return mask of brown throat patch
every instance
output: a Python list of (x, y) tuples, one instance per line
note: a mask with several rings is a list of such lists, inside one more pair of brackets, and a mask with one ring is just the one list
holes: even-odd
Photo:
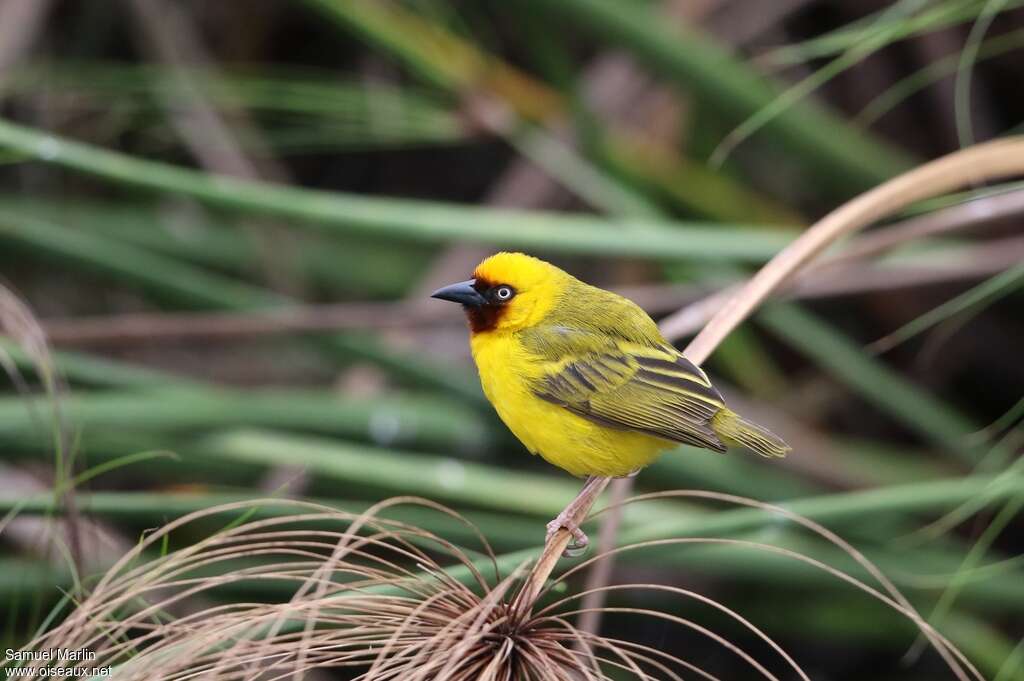
[[(472, 334), (476, 334), (494, 330), (505, 311), (505, 304), (489, 302), (479, 307), (464, 307)], [(483, 277), (478, 276), (474, 272), (474, 287), (479, 293), (483, 294), (498, 284)]]
[(466, 314), (472, 333), (476, 334), (491, 331), (495, 329), (500, 319), (505, 312), (505, 306), (489, 303), (479, 307), (471, 307), (465, 308)]

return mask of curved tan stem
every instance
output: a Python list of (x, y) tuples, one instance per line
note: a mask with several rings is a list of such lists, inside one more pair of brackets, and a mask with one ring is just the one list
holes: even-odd
[[(842, 250), (817, 259), (785, 282), (781, 289), (776, 289), (776, 295), (790, 293), (813, 281), (821, 282), (837, 269), (880, 254), (909, 242), (958, 230), (968, 230), (1024, 212), (1024, 190), (1019, 190), (985, 197), (934, 212), (921, 215), (872, 231), (845, 244)], [(662, 319), (659, 325), (665, 338), (673, 342), (696, 333), (707, 324), (725, 301), (739, 290), (743, 281), (716, 291), (683, 307)], [(995, 273), (986, 271), (983, 276)]]
[[(547, 580), (555, 566), (569, 544), (571, 533), (563, 527), (555, 533), (546, 543), (542, 553), (515, 600), (513, 611), (522, 616), (528, 615), (531, 608), (544, 587)], [(611, 478), (591, 478), (571, 504), (575, 504), (575, 511), (571, 520), (578, 525), (585, 519), (594, 503), (610, 482)]]
[[(1024, 137), (1014, 137), (986, 143), (955, 152), (907, 172), (841, 206), (808, 229), (805, 233), (777, 255), (731, 296), (684, 352), (696, 364), (702, 364), (719, 344), (767, 298), (807, 263), (839, 239), (917, 201), (946, 193), (964, 186), (1024, 174)], [(514, 611), (522, 615), (529, 612), (570, 540), (570, 533), (563, 529), (552, 535), (515, 600)], [(602, 479), (599, 485), (588, 485), (575, 501), (577, 512), (573, 519), (581, 522), (610, 480)]]
[(696, 364), (702, 364), (719, 344), (769, 296), (810, 260), (841, 238), (867, 226), (917, 201), (937, 196), (965, 186), (1024, 174), (1024, 137), (1014, 137), (986, 143), (955, 152), (911, 170), (852, 200), (824, 217), (775, 257), (729, 299), (683, 352)]

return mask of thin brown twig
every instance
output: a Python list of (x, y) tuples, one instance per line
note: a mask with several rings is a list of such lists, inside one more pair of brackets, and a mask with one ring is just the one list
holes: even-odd
[[(1015, 191), (970, 202), (906, 220), (857, 238), (836, 254), (826, 256), (795, 273), (791, 281), (782, 285), (778, 292), (787, 291), (802, 297), (810, 289), (828, 289), (830, 279), (839, 267), (849, 267), (852, 262), (882, 253), (915, 240), (957, 230), (974, 228), (1024, 212), (1024, 191)], [(677, 340), (702, 328), (727, 299), (737, 292), (738, 285), (714, 293), (684, 307), (663, 321), (663, 332), (668, 340)], [(848, 291), (873, 285), (873, 278), (859, 276)]]
[(221, 312), (143, 313), (50, 320), (45, 323), (46, 335), (56, 344), (93, 345), (113, 345), (146, 341), (179, 341), (193, 339), (210, 340), (289, 333), (309, 333), (371, 328), (380, 329), (460, 323), (459, 317), (440, 315), (411, 303), (340, 303), (338, 304), (296, 306), (245, 312)]
[[(463, 325), (464, 321), (458, 314), (439, 314), (410, 297), (402, 302), (358, 302), (299, 306), (258, 311), (137, 313), (90, 317), (52, 319), (42, 322), (48, 338), (54, 345), (101, 346), (198, 340), (218, 340), (291, 333), (324, 333), (343, 330), (380, 329), (408, 330), (413, 328)], [(794, 277), (783, 295), (788, 299), (814, 299), (980, 279), (990, 276), (1024, 259), (1024, 237), (1008, 237), (960, 247), (950, 253), (949, 263), (940, 264), (837, 264), (826, 267), (814, 267)], [(707, 308), (717, 307), (733, 287), (704, 298), (705, 289), (691, 285), (652, 284), (619, 287), (614, 290), (639, 304), (654, 316), (684, 306), (685, 317), (675, 316), (677, 332), (689, 331), (699, 327), (711, 313)]]
[[(528, 616), (537, 598), (543, 590), (547, 580), (568, 546), (572, 535), (567, 529), (561, 528), (550, 536), (537, 562), (525, 581), (512, 606), (512, 610), (522, 617)], [(595, 477), (590, 479), (570, 505), (575, 504), (575, 514), (567, 521), (578, 526), (585, 519), (594, 503), (612, 479)]]
[(952, 261), (943, 265), (915, 265), (912, 261), (898, 267), (870, 263), (858, 264), (832, 264), (797, 275), (786, 288), (783, 298), (817, 298), (883, 291), (985, 278), (1001, 271), (1024, 259), (1024, 237), (1009, 237), (982, 242), (959, 248)]
[(1015, 190), (1010, 192), (980, 198), (929, 213), (910, 218), (860, 236), (849, 244), (839, 253), (821, 260), (819, 264), (808, 269), (812, 271), (880, 254), (912, 241), (956, 231), (979, 228), (1000, 220), (1024, 213), (1024, 190)]
[[(778, 290), (794, 297), (804, 297), (813, 291), (814, 295), (828, 295), (829, 290), (845, 293), (925, 284), (942, 280), (942, 271), (909, 271), (893, 276), (894, 272), (888, 272), (882, 276), (864, 276), (865, 272), (849, 269), (850, 277), (844, 282), (841, 277), (855, 261), (886, 252), (906, 243), (957, 229), (968, 229), (1024, 212), (1024, 191), (1013, 191), (1008, 194), (991, 197), (911, 218), (872, 232), (851, 242), (838, 254), (826, 256), (796, 273), (792, 281), (782, 285)], [(738, 288), (738, 283), (690, 303), (663, 321), (665, 337), (671, 340), (676, 340), (697, 332)], [(981, 268), (979, 275), (984, 276), (1006, 266), (998, 254), (1000, 249), (978, 252), (978, 259), (995, 266), (996, 270)], [(1008, 243), (1009, 248), (1015, 252), (1020, 244)], [(1006, 252), (1011, 258), (1019, 257), (1017, 253)], [(963, 271), (966, 275), (972, 268), (968, 265)], [(951, 274), (956, 270), (944, 270)]]
[(913, 169), (848, 202), (820, 220), (755, 274), (747, 283), (710, 321), (688, 346), (684, 353), (696, 364), (701, 364), (732, 330), (801, 268), (834, 242), (918, 201), (944, 194), (967, 185), (999, 180), (1024, 173), (1024, 137), (1012, 137), (981, 144), (958, 151)]
[[(603, 587), (609, 584), (615, 561), (609, 559), (599, 561), (588, 571), (584, 588), (585, 593), (580, 607), (584, 612), (577, 624), (578, 628), (584, 632), (597, 633), (600, 626), (601, 608), (605, 593)], [(619, 510), (632, 490), (634, 477), (613, 480), (611, 484), (611, 495), (608, 503), (612, 508), (600, 525), (597, 545), (599, 553), (604, 553), (614, 547), (623, 514)]]

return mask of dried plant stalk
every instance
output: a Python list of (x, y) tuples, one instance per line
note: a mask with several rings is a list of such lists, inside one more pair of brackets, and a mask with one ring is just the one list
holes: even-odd
[[(718, 345), (763, 302), (817, 256), (840, 239), (918, 201), (941, 195), (968, 185), (1003, 179), (1024, 173), (1024, 137), (1013, 137), (976, 145), (950, 154), (915, 168), (846, 203), (820, 220), (764, 266), (744, 285), (725, 300), (715, 300), (719, 310), (683, 352), (697, 365), (702, 364)], [(569, 532), (563, 529), (553, 535), (547, 543), (524, 589), (528, 595), (540, 592), (569, 542)], [(587, 489), (572, 503), (577, 504), (581, 523), (602, 489), (592, 494)], [(671, 332), (670, 321), (662, 327), (663, 332)], [(529, 607), (529, 599), (525, 599), (521, 607)]]
[(918, 201), (938, 196), (965, 186), (1003, 179), (1024, 174), (1024, 137), (1013, 137), (981, 144), (958, 151), (913, 169), (854, 199), (824, 217), (768, 263), (732, 297), (725, 304), (683, 352), (696, 364), (701, 364), (728, 335), (775, 291), (816, 256), (840, 239)]
[[(802, 268), (776, 289), (777, 294), (783, 290), (799, 296), (813, 292), (817, 295), (847, 291), (854, 292), (882, 287), (889, 288), (902, 283), (898, 280), (864, 282), (865, 271), (837, 284), (835, 278), (843, 279), (844, 270), (856, 273), (852, 266), (857, 262), (913, 241), (956, 230), (968, 229), (985, 223), (994, 222), (1024, 211), (1024, 191), (1018, 190), (988, 197), (906, 220), (857, 238), (844, 246), (843, 250), (815, 260)], [(663, 319), (660, 325), (665, 338), (674, 341), (699, 331), (729, 299), (737, 293), (742, 284), (736, 284), (689, 304)], [(1005, 268), (1015, 261), (1019, 243), (1011, 238), (988, 243), (975, 249), (991, 267), (982, 267), (971, 274), (982, 271), (983, 276)], [(903, 284), (927, 281), (929, 277), (920, 278), (920, 274), (909, 271)], [(853, 231), (867, 226), (861, 225)]]
[[(187, 515), (154, 532), (116, 563), (62, 623), (23, 646), (22, 650), (89, 649), (96, 657), (86, 660), (25, 660), (19, 665), (35, 672), (109, 666), (117, 679), (293, 679), (312, 669), (349, 669), (360, 681), (574, 680), (717, 678), (685, 657), (635, 642), (592, 634), (572, 622), (590, 610), (578, 603), (592, 594), (586, 590), (551, 600), (534, 613), (517, 606), (516, 593), (523, 594), (524, 565), (497, 559), (481, 536), (479, 551), (458, 547), (431, 532), (384, 517), (390, 508), (407, 504), (462, 520), (454, 511), (424, 499), (402, 498), (384, 501), (361, 514), (343, 513), (321, 505), (273, 499), (223, 505)], [(810, 681), (798, 662), (764, 631), (731, 607), (694, 591), (657, 584), (622, 584), (596, 588), (599, 593), (631, 591), (658, 595), (661, 611), (634, 607), (600, 608), (626, 619), (651, 619), (670, 632), (703, 639), (749, 671), (747, 677), (778, 681), (780, 672)], [(957, 649), (925, 623), (869, 560), (822, 526), (781, 508), (739, 497), (697, 491), (654, 494), (625, 503), (672, 496), (709, 500), (759, 509), (783, 518), (854, 559), (878, 584), (872, 585), (816, 559), (779, 546), (738, 539), (699, 537), (653, 539), (615, 549), (617, 554), (699, 545), (727, 545), (737, 549), (784, 556), (826, 573), (883, 602), (927, 634), (959, 680), (976, 681), (981, 677)], [(758, 641), (762, 659), (732, 640), (735, 634), (709, 629), (698, 621), (673, 614), (675, 601), (725, 617), (739, 634)], [(195, 542), (195, 526), (226, 518), (242, 518)], [(533, 598), (548, 595), (555, 584), (564, 583), (592, 565), (600, 555), (565, 572)], [(258, 602), (223, 592), (260, 586)], [(161, 547), (176, 544), (180, 532), (188, 540), (178, 549), (163, 553)], [(274, 512), (261, 519), (250, 518), (255, 510)], [(0, 661), (6, 671), (16, 665), (9, 659)]]

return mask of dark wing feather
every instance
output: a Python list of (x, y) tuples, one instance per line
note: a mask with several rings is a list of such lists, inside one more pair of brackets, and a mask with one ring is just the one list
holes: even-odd
[(533, 387), (537, 396), (600, 424), (615, 428), (636, 431), (679, 442), (721, 451), (726, 449), (710, 426), (711, 419), (724, 405), (722, 398), (701, 370), (671, 347), (655, 347), (593, 336), (586, 338), (576, 345), (588, 348), (584, 352), (549, 362), (544, 376)]

